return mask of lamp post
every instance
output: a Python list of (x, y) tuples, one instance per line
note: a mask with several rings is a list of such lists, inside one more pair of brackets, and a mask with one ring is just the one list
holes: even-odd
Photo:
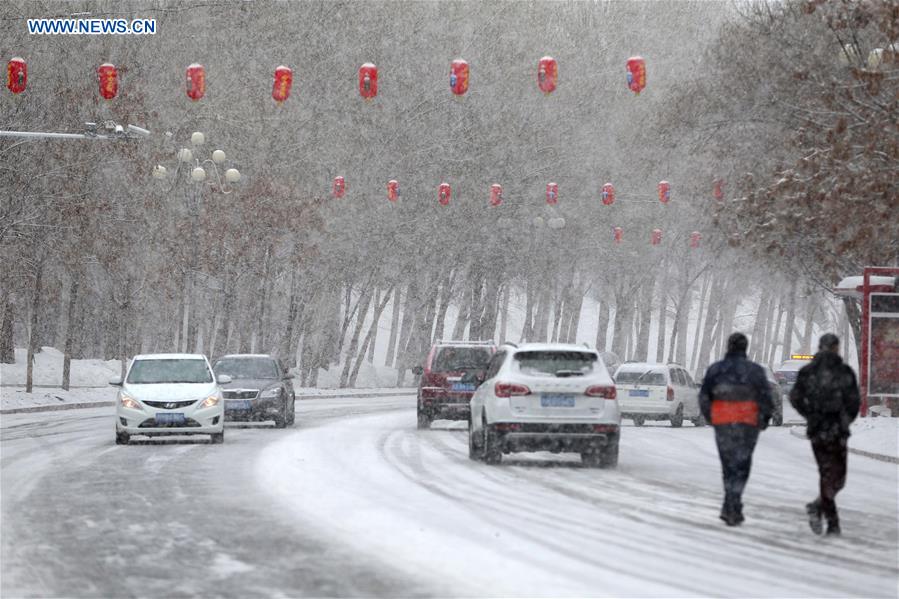
[[(178, 149), (175, 156), (177, 165), (172, 176), (171, 192), (182, 178), (181, 174), (182, 170), (196, 189), (185, 194), (185, 206), (189, 215), (191, 244), (190, 263), (184, 282), (184, 302), (179, 351), (186, 352), (191, 351), (191, 308), (193, 301), (194, 279), (199, 251), (198, 223), (203, 191), (207, 186), (215, 192), (227, 195), (234, 191), (234, 185), (241, 180), (241, 173), (234, 167), (226, 168), (227, 156), (223, 150), (216, 149), (206, 156), (203, 149), (206, 143), (206, 135), (197, 130), (190, 135), (190, 147), (182, 147)], [(155, 179), (163, 181), (169, 178), (168, 170), (163, 164), (158, 164), (153, 168), (152, 175)], [(167, 132), (166, 137), (172, 137)]]

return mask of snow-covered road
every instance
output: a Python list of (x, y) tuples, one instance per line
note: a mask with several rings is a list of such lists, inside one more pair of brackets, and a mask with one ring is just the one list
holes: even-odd
[(238, 596), (347, 595), (445, 595), (818, 596), (897, 597), (897, 466), (851, 455), (849, 485), (840, 497), (845, 534), (841, 540), (811, 537), (801, 506), (815, 494), (816, 475), (808, 444), (782, 428), (763, 432), (745, 500), (747, 523), (731, 530), (716, 519), (720, 496), (719, 470), (711, 429), (624, 426), (620, 467), (615, 471), (582, 469), (578, 460), (547, 455), (508, 458), (498, 468), (468, 461), (465, 431), (448, 423), (426, 432), (414, 429), (414, 401), (407, 398), (347, 398), (298, 401), (298, 427), (287, 431), (229, 427), (223, 447), (202, 442), (113, 445), (111, 408), (3, 416), (0, 442), (2, 465), (2, 595), (100, 596), (193, 594)]

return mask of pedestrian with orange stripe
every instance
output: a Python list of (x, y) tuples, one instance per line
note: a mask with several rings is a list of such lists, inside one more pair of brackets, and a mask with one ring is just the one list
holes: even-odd
[(747, 359), (748, 338), (741, 333), (734, 333), (728, 338), (727, 351), (724, 359), (711, 365), (706, 372), (700, 391), (699, 404), (704, 418), (714, 426), (717, 446), (721, 462), (725, 496), (720, 518), (729, 526), (736, 526), (743, 522), (742, 505), (742, 495), (750, 474), (752, 457), (760, 431), (766, 429), (774, 411), (774, 403), (763, 367)]

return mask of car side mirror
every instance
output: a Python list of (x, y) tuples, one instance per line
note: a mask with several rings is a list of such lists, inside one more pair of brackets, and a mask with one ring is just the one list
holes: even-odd
[(217, 378), (217, 383), (220, 385), (231, 383), (233, 379), (228, 375), (222, 374), (224, 375), (219, 375)]
[(116, 377), (109, 380), (108, 384), (112, 386), (122, 386), (123, 382), (121, 378), (120, 377)]
[(414, 375), (419, 376), (423, 374), (423, 367), (418, 365), (414, 366), (411, 370)]

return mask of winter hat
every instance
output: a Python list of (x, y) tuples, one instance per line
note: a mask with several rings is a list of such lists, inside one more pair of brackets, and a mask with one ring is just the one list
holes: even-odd
[(727, 352), (732, 353), (736, 352), (745, 353), (748, 347), (748, 339), (743, 333), (738, 332), (731, 334), (728, 339), (727, 346)]
[(834, 351), (838, 348), (839, 344), (839, 338), (835, 335), (831, 333), (828, 333), (821, 336), (819, 342), (819, 351)]

